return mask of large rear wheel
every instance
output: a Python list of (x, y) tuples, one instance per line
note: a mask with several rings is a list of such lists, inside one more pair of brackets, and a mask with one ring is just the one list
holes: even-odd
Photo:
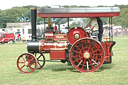
[(75, 69), (79, 70), (81, 72), (93, 72), (99, 69), (102, 65), (104, 61), (104, 51), (100, 43), (93, 39), (87, 38), (83, 38), (75, 42), (72, 46), (70, 50), (70, 61), (72, 65), (73, 65)]

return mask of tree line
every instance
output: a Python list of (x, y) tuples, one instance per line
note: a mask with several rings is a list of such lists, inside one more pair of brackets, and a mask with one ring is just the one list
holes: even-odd
[[(6, 23), (15, 23), (20, 22), (24, 22), (26, 21), (21, 21), (17, 19), (20, 18), (24, 17), (28, 19), (30, 20), (28, 21), (31, 21), (30, 16), (30, 8), (34, 6), (30, 6), (30, 5), (28, 6), (16, 7), (10, 8), (12, 9), (0, 10), (0, 28), (6, 28)], [(121, 11), (120, 12), (120, 16), (118, 17), (113, 17), (113, 24), (115, 25), (122, 26), (124, 28), (128, 27), (128, 23), (127, 25), (128, 21), (128, 18), (127, 20), (128, 14), (128, 5), (114, 5), (114, 7), (117, 6), (115, 7), (120, 7)], [(67, 5), (63, 5), (65, 6), (61, 6), (65, 8), (76, 7), (90, 7), (88, 6), (79, 6), (73, 5), (69, 6)], [(107, 24), (107, 18), (102, 18), (103, 22), (103, 23)], [(43, 19), (37, 16), (37, 22), (39, 22), (43, 20)], [(44, 6), (44, 8), (48, 8), (50, 6)], [(97, 6), (100, 7), (106, 7), (104, 6)], [(39, 8), (41, 7), (36, 7)]]

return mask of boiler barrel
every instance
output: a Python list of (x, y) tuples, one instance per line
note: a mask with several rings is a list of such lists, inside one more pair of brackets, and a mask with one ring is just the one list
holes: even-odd
[(39, 53), (44, 51), (45, 52), (49, 53), (51, 49), (52, 51), (53, 49), (56, 50), (61, 50), (68, 49), (68, 44), (65, 40), (65, 42), (46, 42), (43, 40), (39, 42), (38, 41), (34, 42), (36, 41), (32, 41), (28, 42), (27, 47), (28, 52), (33, 53)]

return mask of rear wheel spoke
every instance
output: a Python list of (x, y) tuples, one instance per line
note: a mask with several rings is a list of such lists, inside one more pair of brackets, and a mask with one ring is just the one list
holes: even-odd
[(75, 62), (81, 60), (83, 58), (79, 58), (74, 61), (72, 62)]
[(97, 65), (99, 64), (94, 60), (92, 59), (93, 62)]
[(92, 70), (94, 68), (90, 60), (89, 59), (90, 66), (91, 64)]
[(78, 46), (74, 46), (78, 49), (81, 50)]
[(88, 60), (86, 63), (87, 66), (87, 70), (89, 70)]
[(82, 49), (85, 50), (82, 44), (81, 45)]
[(86, 60), (85, 58), (83, 62), (82, 69), (83, 69), (85, 65)]
[(77, 51), (73, 51), (80, 54), (84, 54), (82, 53)]
[(79, 66), (83, 61), (82, 59), (77, 66), (78, 68)]

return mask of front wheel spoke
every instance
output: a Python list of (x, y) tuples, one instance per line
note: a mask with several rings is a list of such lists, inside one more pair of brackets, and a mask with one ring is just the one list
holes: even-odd
[(32, 70), (34, 69), (32, 68), (31, 65), (30, 63), (28, 67)]
[(25, 63), (25, 59), (22, 57), (21, 57), (23, 60)]
[(41, 65), (38, 61), (38, 64), (41, 68)]
[(38, 61), (39, 59), (41, 56), (41, 55), (37, 58)]
[(20, 69), (22, 69), (26, 66), (24, 64)]
[(18, 62), (21, 63), (26, 63), (24, 62)]
[(43, 61), (44, 62), (46, 60), (37, 60), (39, 61)]
[(30, 62), (35, 58), (33, 58), (28, 62)]
[(31, 63), (31, 65), (36, 65), (36, 63)]
[(26, 67), (26, 72), (28, 72), (28, 67)]

